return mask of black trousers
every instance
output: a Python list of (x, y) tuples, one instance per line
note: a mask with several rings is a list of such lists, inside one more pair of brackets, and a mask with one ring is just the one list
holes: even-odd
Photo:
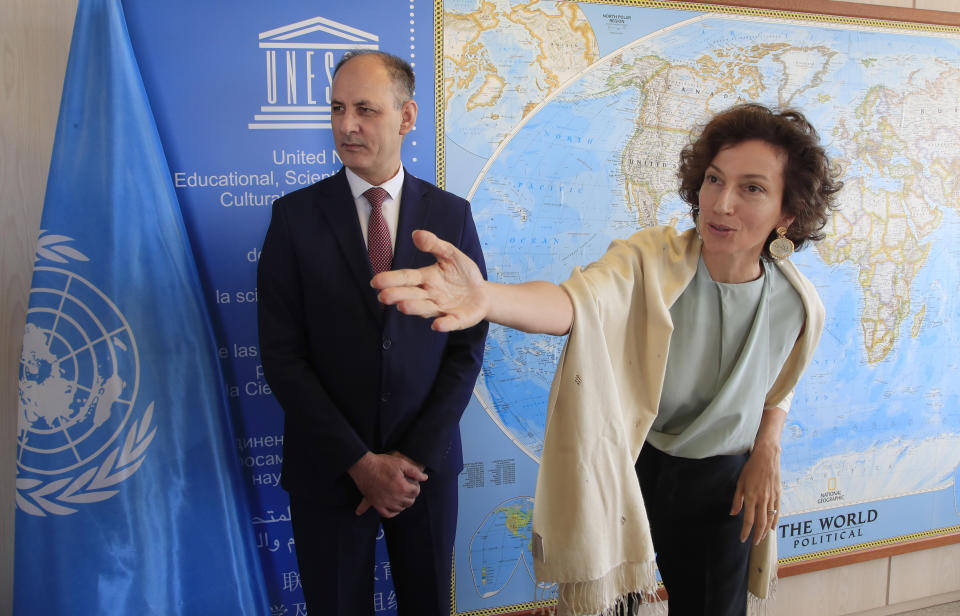
[(391, 565), (390, 569), (396, 595), (398, 616), (449, 616), (451, 607), (451, 568), (457, 516), (458, 494), (456, 477), (441, 477), (435, 474), (421, 485), (421, 493), (411, 507), (391, 519), (384, 519), (372, 508), (359, 517), (354, 514), (355, 507), (327, 505), (313, 495), (290, 494), (292, 523), (302, 587), (310, 616), (374, 616), (374, 574), (376, 538), (382, 523)]
[(702, 459), (692, 459), (670, 456), (645, 443), (637, 460), (636, 469), (650, 524), (658, 568), (668, 595), (669, 616), (744, 616), (746, 612), (749, 555), (753, 534), (742, 544), (739, 539), (743, 521), (743, 511), (737, 517), (729, 514), (738, 478), (749, 455), (719, 456)]

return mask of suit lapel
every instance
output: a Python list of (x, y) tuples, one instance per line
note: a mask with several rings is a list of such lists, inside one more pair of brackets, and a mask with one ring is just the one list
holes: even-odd
[[(412, 234), (414, 230), (427, 228), (431, 204), (426, 184), (405, 170), (404, 181), (402, 189), (396, 241), (392, 269), (406, 269), (420, 267), (427, 265), (435, 261), (432, 256), (418, 251), (412, 242)], [(399, 313), (397, 309), (391, 306), (386, 312), (386, 320), (385, 327), (389, 328), (393, 320)]]
[(326, 219), (357, 285), (367, 307), (376, 320), (383, 321), (383, 307), (376, 298), (376, 292), (369, 284), (372, 273), (355, 206), (345, 172), (342, 168), (329, 185), (329, 189), (320, 195), (318, 206), (321, 213)]
[(391, 269), (403, 269), (415, 267), (426, 263), (412, 241), (412, 231), (419, 229), (423, 229), (427, 227), (430, 204), (423, 182), (405, 171), (402, 191), (395, 252)]

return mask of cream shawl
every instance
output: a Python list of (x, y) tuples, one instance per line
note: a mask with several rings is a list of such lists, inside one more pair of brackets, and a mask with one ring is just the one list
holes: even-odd
[[(656, 591), (654, 552), (634, 464), (658, 409), (672, 326), (669, 309), (695, 275), (702, 244), (693, 229), (679, 235), (673, 227), (657, 227), (638, 232), (628, 239), (614, 241), (600, 260), (584, 268), (577, 268), (563, 285), (574, 305), (574, 322), (551, 387), (542, 457), (535, 496), (532, 549), (537, 580), (557, 584), (560, 614), (614, 613), (627, 593), (639, 593), (651, 599)], [(804, 329), (766, 398), (766, 407), (788, 406), (792, 390), (812, 357), (823, 326), (824, 309), (812, 284), (788, 260), (778, 265), (801, 296), (807, 314)], [(770, 532), (764, 542), (751, 551), (750, 592), (765, 599), (776, 572), (776, 540)]]

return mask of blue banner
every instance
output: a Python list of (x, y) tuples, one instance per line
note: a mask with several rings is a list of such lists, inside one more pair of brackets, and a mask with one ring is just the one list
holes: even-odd
[(81, 0), (78, 8), (54, 146), (20, 362), (17, 467), (14, 614), (155, 614), (159, 615), (266, 614), (269, 610), (230, 424), (214, 338), (174, 188), (118, 0)]
[[(302, 616), (306, 613), (289, 515), (287, 493), (279, 486), (283, 449), (283, 412), (263, 377), (256, 324), (257, 295), (255, 274), (274, 199), (336, 173), (343, 166), (334, 146), (330, 123), (332, 76), (335, 65), (349, 49), (378, 49), (398, 55), (413, 64), (417, 85), (415, 96), (419, 109), (417, 128), (404, 140), (402, 158), (406, 171), (429, 182), (437, 179), (436, 59), (434, 2), (365, 0), (338, 3), (303, 0), (208, 2), (169, 0), (165, 2), (124, 2), (130, 35), (154, 113), (187, 230), (194, 245), (201, 282), (211, 311), (228, 398), (237, 416), (235, 454), (241, 460), (248, 488), (253, 492), (250, 520), (267, 583), (271, 616)], [(397, 602), (385, 541), (377, 541), (371, 603), (375, 616), (397, 614)]]

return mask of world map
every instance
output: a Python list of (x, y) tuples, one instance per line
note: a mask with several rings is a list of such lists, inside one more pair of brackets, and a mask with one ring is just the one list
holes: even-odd
[[(817, 287), (827, 309), (827, 323), (817, 354), (798, 387), (782, 440), (783, 516), (951, 489), (960, 459), (960, 382), (958, 378), (960, 249), (954, 239), (960, 235), (960, 38), (954, 33), (805, 19), (800, 16), (694, 12), (663, 2), (626, 6), (595, 3), (460, 0), (444, 3), (443, 98), (446, 188), (470, 198), (491, 281), (565, 280), (573, 268), (599, 258), (611, 241), (657, 223), (690, 227), (687, 206), (678, 198), (676, 172), (679, 151), (712, 113), (744, 100), (799, 109), (811, 120), (845, 181), (840, 210), (829, 222), (826, 240), (792, 258)], [(520, 453), (538, 462), (543, 440), (548, 391), (565, 339), (491, 326), (477, 394), (487, 414)], [(474, 577), (530, 558), (516, 538), (530, 534), (504, 524), (503, 503), (489, 502), (487, 520), (467, 545)], [(479, 562), (493, 553), (510, 554), (503, 563)], [(506, 552), (490, 549), (497, 538)], [(530, 484), (517, 497), (534, 493)]]

